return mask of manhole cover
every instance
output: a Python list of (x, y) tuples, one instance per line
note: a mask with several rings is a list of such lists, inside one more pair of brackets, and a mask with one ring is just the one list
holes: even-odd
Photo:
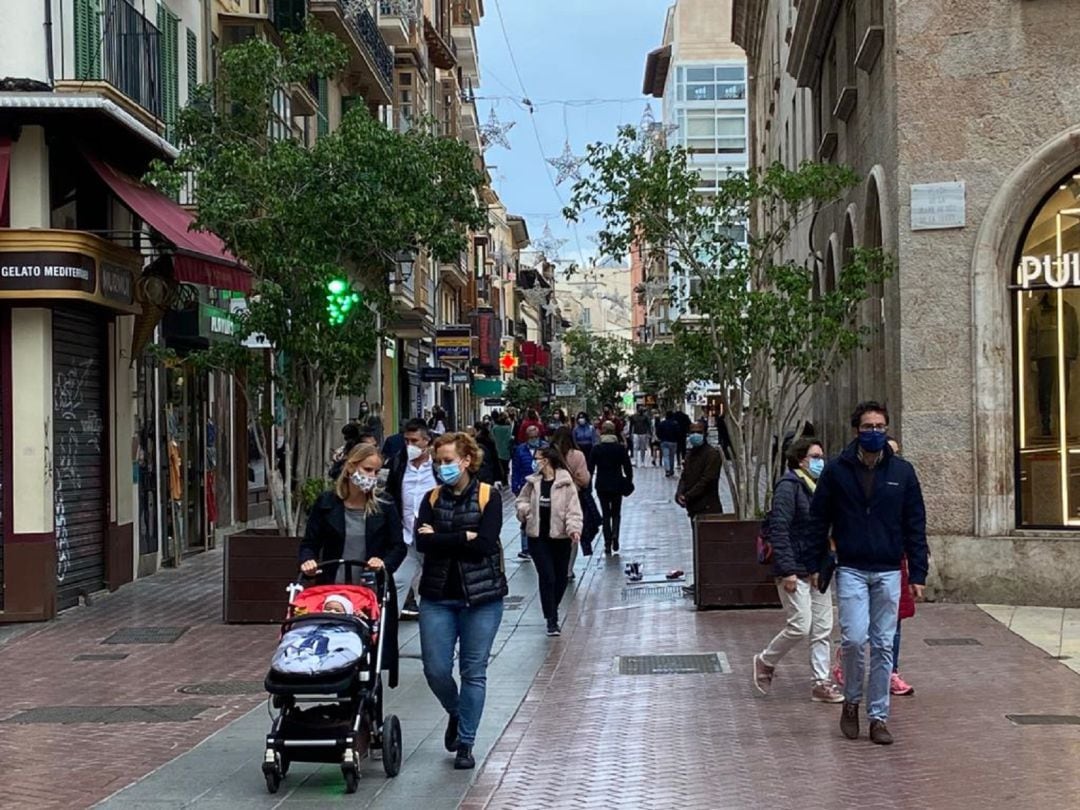
[(1080, 725), (1080, 716), (1070, 715), (1048, 715), (1032, 714), (1009, 714), (1005, 717), (1015, 725)]
[(72, 661), (116, 661), (126, 659), (129, 655), (125, 653), (104, 653), (100, 654), (81, 654), (74, 657)]
[(981, 642), (974, 638), (927, 638), (923, 641), (930, 646), (981, 646)]
[(169, 705), (75, 706), (58, 706), (38, 707), (20, 712), (0, 722), (7, 724), (64, 724), (87, 723), (115, 724), (126, 723), (157, 723), (190, 721), (211, 707), (191, 704)]
[(654, 675), (730, 673), (731, 670), (724, 652), (701, 654), (679, 654), (624, 656), (616, 656), (615, 663), (617, 673), (621, 675)]
[(217, 682), (207, 682), (188, 685), (177, 688), (178, 692), (186, 694), (212, 696), (246, 695), (263, 693), (265, 689), (264, 683), (260, 681), (221, 681)]
[(120, 629), (104, 640), (102, 644), (172, 644), (190, 628), (186, 627), (130, 627)]
[(622, 588), (622, 601), (637, 601), (645, 599), (666, 599), (675, 600), (683, 597), (683, 587), (679, 585), (641, 585)]
[(512, 595), (504, 598), (504, 610), (520, 610), (522, 607), (525, 599), (526, 598), (520, 595)]

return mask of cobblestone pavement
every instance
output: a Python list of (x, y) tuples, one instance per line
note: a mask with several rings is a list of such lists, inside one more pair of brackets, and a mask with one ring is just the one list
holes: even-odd
[[(769, 697), (755, 698), (750, 681), (750, 659), (782, 625), (779, 610), (695, 612), (684, 599), (662, 588), (644, 591), (624, 585), (621, 568), (629, 560), (641, 560), (647, 574), (691, 566), (690, 540), (685, 516), (669, 502), (675, 485), (650, 469), (639, 471), (637, 491), (624, 508), (622, 559), (589, 565), (565, 627), (514, 719), (490, 754), (461, 808), (740, 808), (1011, 808), (1076, 807), (1080, 790), (1080, 725), (1015, 725), (1005, 715), (1080, 715), (1080, 678), (973, 605), (920, 605), (917, 617), (905, 622), (901, 671), (917, 689), (915, 696), (894, 698), (891, 726), (897, 741), (891, 748), (874, 746), (864, 737), (854, 742), (839, 736), (839, 706), (811, 703), (807, 656), (796, 649), (781, 665)], [(620, 655), (723, 652), (731, 666), (730, 674), (616, 675), (613, 662)]]

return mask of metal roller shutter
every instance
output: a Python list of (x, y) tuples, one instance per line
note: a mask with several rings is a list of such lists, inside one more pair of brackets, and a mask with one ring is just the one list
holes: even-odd
[(104, 360), (105, 330), (101, 319), (83, 311), (58, 309), (53, 311), (54, 435), (54, 501), (57, 554), (58, 608), (63, 609), (78, 604), (79, 595), (104, 589), (106, 510), (106, 476), (104, 419), (107, 403)]

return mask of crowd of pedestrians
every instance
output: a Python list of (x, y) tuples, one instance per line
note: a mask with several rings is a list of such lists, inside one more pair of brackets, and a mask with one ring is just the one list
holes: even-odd
[[(317, 559), (360, 559), (391, 574), (395, 640), (397, 618), (418, 618), (424, 675), (448, 716), (444, 742), (458, 769), (474, 768), (472, 750), (485, 699), (487, 663), (508, 590), (502, 545), (503, 493), (512, 498), (520, 536), (519, 560), (535, 565), (540, 604), (549, 637), (561, 634), (560, 609), (579, 553), (592, 555), (592, 541), (602, 535), (605, 557), (620, 553), (622, 502), (635, 492), (635, 468), (662, 467), (668, 479), (679, 473), (673, 497), (692, 521), (723, 511), (720, 479), (731, 448), (721, 419), (693, 421), (682, 411), (657, 412), (640, 406), (626, 418), (610, 405), (596, 419), (581, 411), (572, 420), (559, 408), (544, 416), (536, 409), (497, 411), (463, 431), (448, 431), (446, 414), (437, 409), (426, 419), (411, 419), (383, 442), (367, 420), (347, 424), (328, 470), (334, 485), (312, 506), (300, 557), (302, 571), (328, 582), (340, 581), (341, 571), (317, 569)], [(782, 439), (787, 469), (775, 484), (765, 525), (773, 575), (786, 621), (752, 661), (753, 686), (767, 696), (781, 662), (804, 641), (809, 646), (810, 700), (841, 705), (840, 732), (852, 740), (860, 734), (860, 707), (865, 701), (870, 740), (881, 745), (893, 742), (887, 723), (892, 695), (911, 695), (915, 689), (899, 675), (900, 620), (912, 616), (926, 580), (928, 565), (924, 506), (917, 476), (888, 434), (889, 418), (886, 406), (867, 401), (852, 416), (853, 441), (831, 461), (810, 425)], [(833, 659), (833, 593), (838, 606), (840, 645)]]

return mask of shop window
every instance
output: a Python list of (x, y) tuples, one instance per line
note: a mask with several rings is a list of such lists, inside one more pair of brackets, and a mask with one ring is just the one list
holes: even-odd
[(1016, 400), (1018, 525), (1022, 527), (1051, 527), (1080, 526), (1080, 380), (1077, 376), (1080, 363), (1080, 174), (1071, 174), (1050, 195), (1032, 219), (1019, 250), (1019, 257), (1010, 288), (1013, 292)]

